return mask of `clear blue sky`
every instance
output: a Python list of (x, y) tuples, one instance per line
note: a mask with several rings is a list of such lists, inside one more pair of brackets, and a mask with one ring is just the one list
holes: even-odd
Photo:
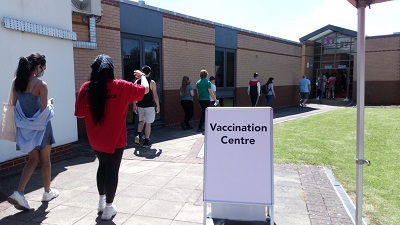
[[(357, 9), (352, 6), (347, 0), (145, 0), (146, 4), (156, 7), (227, 25), (286, 39), (298, 42), (300, 38), (324, 26), (329, 24), (357, 31)], [(390, 1), (371, 5), (371, 9), (366, 8), (366, 35), (369, 36), (392, 34), (395, 32), (400, 32), (400, 0)]]

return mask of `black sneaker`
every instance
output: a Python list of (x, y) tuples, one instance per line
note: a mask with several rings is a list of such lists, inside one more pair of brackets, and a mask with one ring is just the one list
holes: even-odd
[(143, 147), (151, 147), (151, 143), (150, 143), (149, 139), (145, 139), (143, 145)]
[(182, 122), (180, 123), (182, 130), (186, 130), (186, 127), (184, 122)]

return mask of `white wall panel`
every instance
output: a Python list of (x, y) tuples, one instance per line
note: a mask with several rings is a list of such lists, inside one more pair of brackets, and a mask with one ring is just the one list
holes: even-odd
[[(55, 115), (52, 120), (53, 130), (57, 146), (73, 142), (77, 140), (77, 128), (76, 119), (74, 115), (75, 91), (73, 49), (73, 41), (14, 30), (5, 28), (0, 25), (0, 47), (1, 51), (0, 56), (0, 101), (5, 101), (8, 95), (10, 84), (14, 76), (20, 56), (27, 56), (33, 52), (37, 52), (46, 56), (47, 64), (46, 71), (42, 79), (48, 84), (49, 90), (49, 98), (54, 97)], [(13, 0), (11, 1), (0, 1), (0, 19), (6, 17), (25, 21), (64, 30), (72, 31), (71, 0)], [(0, 141), (0, 163), (22, 155), (15, 150), (15, 143)]]

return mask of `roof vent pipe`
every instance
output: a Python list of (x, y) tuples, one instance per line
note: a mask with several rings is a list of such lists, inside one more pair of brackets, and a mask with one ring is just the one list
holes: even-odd
[(89, 20), (89, 30), (90, 42), (74, 41), (73, 43), (73, 47), (76, 48), (91, 49), (95, 49), (97, 48), (96, 33), (96, 21), (95, 16), (91, 16)]

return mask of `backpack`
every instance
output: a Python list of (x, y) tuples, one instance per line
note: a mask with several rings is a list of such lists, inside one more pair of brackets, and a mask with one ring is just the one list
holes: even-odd
[(263, 94), (267, 94), (269, 91), (268, 86), (269, 85), (265, 84), (261, 86), (261, 91)]
[(252, 96), (257, 95), (258, 95), (257, 85), (252, 85), (254, 86), (250, 86), (250, 95), (254, 95)]

